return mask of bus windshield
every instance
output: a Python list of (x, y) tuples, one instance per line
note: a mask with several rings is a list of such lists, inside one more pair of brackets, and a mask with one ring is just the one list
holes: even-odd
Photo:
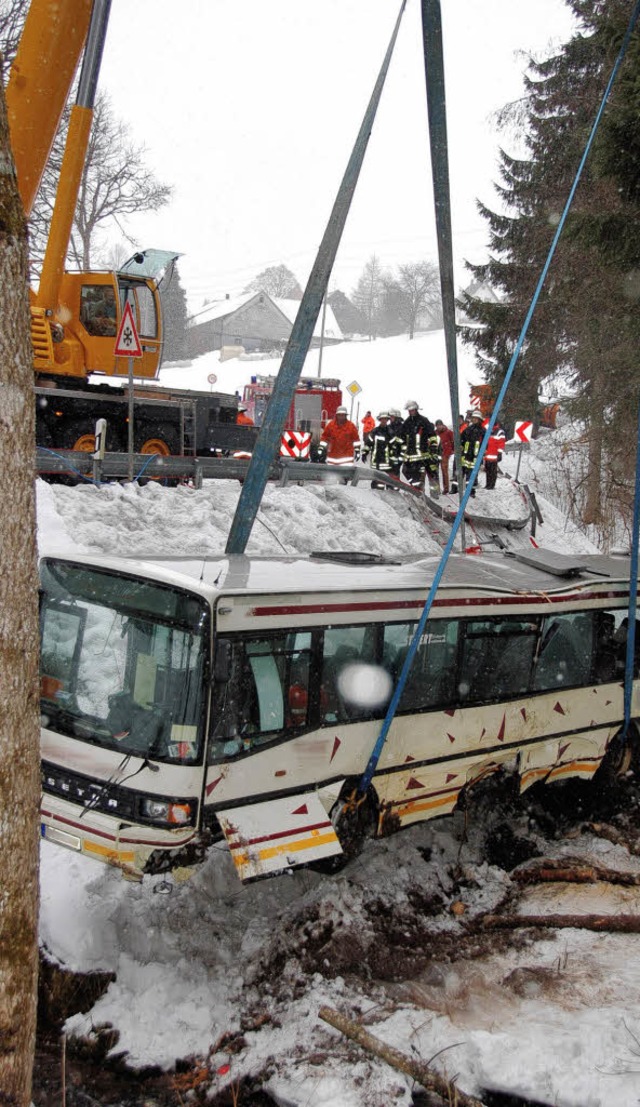
[(192, 594), (130, 577), (51, 559), (41, 565), (42, 594), (41, 613), (41, 712), (44, 727), (105, 748), (162, 761), (194, 764), (202, 759), (203, 672), (209, 623), (205, 602)]

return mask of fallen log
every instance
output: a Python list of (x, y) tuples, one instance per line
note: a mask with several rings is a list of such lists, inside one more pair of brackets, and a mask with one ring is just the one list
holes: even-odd
[(413, 1059), (402, 1052), (388, 1045), (369, 1033), (360, 1023), (328, 1007), (321, 1007), (318, 1012), (321, 1019), (331, 1025), (366, 1050), (383, 1060), (392, 1067), (410, 1076), (429, 1092), (436, 1093), (447, 1105), (454, 1104), (458, 1107), (483, 1107), (481, 1101), (464, 1093), (452, 1082), (448, 1081), (422, 1062)]
[(640, 886), (640, 873), (616, 870), (574, 857), (567, 857), (560, 859), (542, 859), (527, 867), (515, 870), (510, 874), (511, 879), (521, 884), (530, 884), (548, 882), (588, 883), (604, 882), (616, 885), (631, 886)]
[(538, 928), (554, 929), (573, 928), (615, 932), (640, 933), (640, 914), (636, 915), (621, 914), (613, 915), (558, 915), (485, 915), (480, 921), (481, 929), (495, 929)]
[(596, 835), (615, 844), (619, 844), (625, 847), (631, 855), (640, 855), (640, 843), (636, 837), (635, 839), (607, 823), (592, 822), (584, 825), (584, 829), (592, 831)]

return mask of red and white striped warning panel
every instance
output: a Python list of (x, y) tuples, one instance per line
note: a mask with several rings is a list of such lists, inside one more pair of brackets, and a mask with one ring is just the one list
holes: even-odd
[(312, 436), (310, 432), (292, 432), (287, 431), (282, 436), (280, 450), (280, 455), (286, 457), (299, 458), (309, 458)]
[(531, 442), (533, 425), (532, 421), (520, 421), (515, 423), (514, 434), (514, 438), (516, 442)]
[(316, 792), (271, 800), (243, 807), (217, 812), (220, 824), (227, 840), (237, 873), (243, 881), (304, 864), (312, 860), (339, 854), (342, 850), (331, 821)]

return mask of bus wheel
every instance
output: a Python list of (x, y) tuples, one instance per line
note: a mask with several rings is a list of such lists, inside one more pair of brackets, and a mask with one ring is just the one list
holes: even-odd
[(311, 864), (312, 868), (325, 873), (334, 873), (340, 871), (352, 860), (359, 855), (367, 839), (375, 835), (378, 819), (377, 800), (374, 792), (371, 788), (364, 796), (357, 793), (357, 781), (351, 780), (344, 784), (339, 798), (331, 811), (331, 819), (343, 852), (341, 854), (325, 858)]
[(640, 749), (640, 743), (637, 726), (631, 722), (626, 740), (622, 740), (622, 731), (618, 732), (611, 741), (607, 750), (597, 771), (595, 779), (611, 782), (617, 778), (623, 777), (633, 768), (638, 766)]

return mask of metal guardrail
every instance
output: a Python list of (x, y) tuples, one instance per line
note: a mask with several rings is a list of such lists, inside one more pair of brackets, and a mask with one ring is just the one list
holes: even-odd
[[(356, 486), (360, 483), (384, 485), (386, 489), (407, 493), (416, 498), (432, 514), (450, 522), (455, 516), (455, 507), (449, 503), (437, 500), (397, 478), (362, 464), (334, 467), (327, 464), (281, 457), (274, 461), (269, 472), (269, 480), (281, 484), (314, 482)], [(155, 480), (170, 483), (187, 482), (200, 489), (204, 480), (221, 479), (244, 481), (248, 470), (250, 459), (227, 457), (216, 458), (185, 456), (160, 457), (156, 455), (133, 454), (134, 481)], [(101, 484), (110, 481), (128, 482), (129, 456), (125, 453), (106, 453), (103, 461), (96, 461), (90, 453), (67, 451), (55, 451), (37, 447), (37, 469), (39, 475), (60, 480)], [(535, 516), (542, 523), (542, 517), (530, 489), (521, 490), (531, 509), (531, 515), (510, 520), (491, 516), (468, 507), (464, 517), (474, 522), (507, 530), (522, 529), (530, 522), (531, 533), (535, 535)]]
[[(161, 457), (157, 455), (133, 454), (134, 480), (188, 481), (199, 489), (205, 479), (233, 479), (241, 481), (245, 478), (249, 465), (249, 459), (226, 457), (205, 457), (181, 456)], [(128, 481), (129, 455), (125, 453), (106, 453), (103, 459), (97, 462), (90, 453), (62, 450), (51, 450), (37, 446), (36, 466), (39, 476), (98, 483), (109, 481)], [(362, 480), (379, 482), (413, 492), (411, 488), (366, 466), (357, 464), (337, 467), (332, 467), (325, 464), (279, 457), (271, 466), (269, 478), (283, 484), (291, 482), (326, 482), (329, 478), (341, 483), (356, 485)]]

